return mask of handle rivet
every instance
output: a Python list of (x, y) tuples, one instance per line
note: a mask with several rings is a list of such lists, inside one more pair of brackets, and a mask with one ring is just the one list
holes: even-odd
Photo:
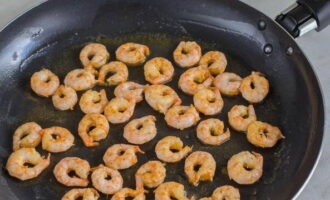
[(258, 25), (259, 30), (265, 30), (267, 26), (266, 22), (263, 20), (259, 20)]
[(271, 54), (273, 50), (273, 46), (270, 44), (266, 44), (264, 47), (264, 53), (267, 54)]
[(292, 47), (288, 47), (286, 51), (287, 56), (288, 55), (292, 55), (293, 53), (293, 48)]

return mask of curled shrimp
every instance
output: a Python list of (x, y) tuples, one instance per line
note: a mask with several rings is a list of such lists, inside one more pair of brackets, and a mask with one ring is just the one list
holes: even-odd
[(178, 137), (172, 136), (167, 136), (158, 141), (156, 145), (155, 150), (158, 160), (159, 159), (165, 162), (173, 163), (178, 162), (186, 156), (188, 155), (188, 153), (192, 151), (192, 147), (186, 146), (184, 147), (182, 140)]
[(199, 61), (201, 57), (201, 47), (195, 42), (190, 41), (184, 42), (186, 41), (181, 41), (173, 53), (174, 60), (178, 66), (179, 65), (181, 67), (191, 67), (197, 64)]
[(228, 185), (224, 185), (224, 186), (219, 187), (214, 190), (212, 196), (212, 200), (240, 200), (240, 194), (238, 189), (232, 186)]
[(250, 153), (249, 151), (243, 151), (239, 153), (232, 156), (229, 160), (227, 164), (227, 168), (228, 174), (230, 179), (234, 180), (236, 183), (245, 185), (248, 184), (252, 184), (259, 180), (262, 175), (263, 171), (263, 156), (260, 154), (254, 152)]
[(94, 75), (90, 72), (86, 70), (82, 69), (74, 69), (67, 74), (64, 80), (64, 84), (67, 86), (69, 86), (75, 90), (77, 91), (86, 90), (92, 88), (95, 84), (96, 83)]
[(176, 182), (166, 182), (161, 184), (160, 184), (154, 192), (155, 194), (155, 200), (169, 200), (173, 199), (182, 200), (190, 200), (186, 195), (185, 188), (184, 190), (184, 185), (181, 184)]
[[(23, 181), (25, 180), (32, 179), (36, 177), (40, 174), (49, 166), (50, 162), (50, 154), (48, 154), (47, 158), (43, 158), (35, 149), (36, 148), (22, 148), (15, 151), (9, 156), (9, 157), (6, 164), (6, 168), (9, 174), (14, 177)], [(27, 164), (34, 165), (32, 166), (27, 166)]]
[(156, 57), (146, 62), (146, 64), (144, 66), (144, 75), (146, 80), (152, 84), (163, 84), (168, 82), (171, 81), (174, 74), (174, 68), (171, 62), (168, 60), (164, 58), (160, 57)]
[(71, 109), (72, 111), (78, 100), (78, 97), (76, 91), (72, 88), (68, 86), (62, 85), (60, 86), (59, 86), (55, 93), (52, 97), (52, 101), (55, 108), (62, 111)]
[[(123, 62), (117, 61), (113, 61), (101, 67), (100, 72), (99, 70), (98, 83), (100, 83), (102, 85), (117, 85), (126, 81), (127, 81), (128, 77), (128, 72), (129, 74), (127, 67)], [(111, 76), (106, 79), (106, 76), (111, 73)]]
[(136, 185), (136, 189), (139, 191), (143, 191), (145, 186), (149, 188), (155, 188), (165, 181), (166, 173), (166, 169), (164, 166), (164, 164), (159, 161), (148, 161), (148, 162), (144, 164), (139, 168), (135, 174)]
[(92, 183), (95, 188), (99, 191), (105, 194), (113, 194), (121, 189), (122, 189), (123, 183), (123, 179), (121, 175), (118, 170), (112, 169), (104, 166), (104, 165), (100, 165), (97, 167), (92, 169), (93, 171), (91, 177)]
[(28, 122), (24, 124), (23, 124), (16, 129), (13, 135), (13, 150), (15, 151), (21, 148), (27, 147), (32, 148), (36, 147), (40, 144), (41, 140), (41, 136), (40, 131), (42, 129), (37, 123), (33, 122)]
[(133, 190), (133, 189), (128, 188), (124, 188), (118, 191), (112, 196), (111, 200), (126, 200), (127, 197), (131, 197), (132, 199), (133, 200), (145, 200), (145, 198), (144, 191)]
[(166, 113), (165, 116), (165, 120), (168, 125), (174, 128), (182, 130), (190, 127), (196, 124), (200, 119), (199, 114), (196, 109), (193, 105), (189, 106), (174, 106), (169, 109)]
[(241, 87), (242, 78), (236, 74), (235, 73), (225, 72), (216, 76), (213, 82), (214, 86), (218, 88), (222, 94), (229, 96), (231, 96), (238, 95), (240, 92), (240, 85)]
[(66, 151), (71, 148), (74, 144), (74, 137), (71, 133), (70, 131), (65, 128), (56, 126), (54, 126), (49, 128), (43, 129), (39, 132), (42, 136), (42, 147), (43, 149), (53, 153), (57, 153)]
[(228, 113), (228, 120), (231, 127), (237, 131), (246, 132), (248, 125), (257, 120), (256, 114), (254, 109), (253, 105), (246, 106), (242, 105), (234, 105)]
[(80, 60), (83, 65), (85, 69), (94, 71), (94, 72), (106, 63), (110, 56), (105, 46), (101, 44), (97, 43), (90, 43), (83, 48), (80, 53)]
[(134, 99), (136, 103), (140, 102), (143, 100), (143, 96), (144, 88), (146, 86), (130, 81), (119, 84), (114, 90), (114, 95), (117, 97), (121, 97), (127, 99)]
[(210, 72), (213, 76), (216, 76), (224, 72), (226, 68), (227, 64), (227, 60), (225, 56), (222, 52), (218, 51), (209, 51), (202, 56), (199, 62), (199, 65), (207, 65)]
[(102, 89), (98, 92), (93, 90), (89, 90), (84, 93), (81, 97), (79, 103), (79, 105), (81, 109), (85, 114), (94, 113), (101, 113), (103, 112), (106, 105), (107, 105), (108, 101), (107, 97), (106, 92), (104, 89)]
[(129, 42), (129, 43), (122, 44), (116, 51), (116, 57), (118, 60), (123, 62), (130, 66), (134, 66), (139, 65), (145, 62), (146, 58), (150, 55), (150, 51), (148, 47), (145, 45), (134, 43)]
[(258, 121), (255, 121), (250, 124), (249, 125), (247, 129), (247, 137), (248, 141), (258, 147), (267, 148), (273, 147), (278, 141), (279, 140), (284, 138), (279, 128), (271, 125), (267, 123)]
[(157, 133), (157, 129), (155, 123), (156, 119), (154, 115), (149, 115), (144, 117), (130, 121), (126, 126), (125, 124), (124, 130), (123, 137), (129, 142), (133, 144), (143, 144), (150, 141), (155, 137)]
[(79, 123), (78, 128), (78, 133), (79, 135), (82, 139), (85, 146), (89, 147), (98, 146), (99, 144), (98, 140), (99, 141), (106, 138), (109, 132), (110, 127), (108, 122), (105, 116), (101, 114), (91, 113), (92, 114), (87, 114), (83, 117)]
[(198, 91), (194, 94), (193, 99), (194, 104), (197, 110), (205, 115), (214, 115), (220, 113), (223, 107), (224, 103), (224, 102), (218, 89), (213, 87), (209, 87), (211, 88), (205, 88)]
[(194, 95), (196, 92), (200, 90), (208, 87), (212, 84), (213, 80), (213, 78), (207, 68), (207, 67), (202, 65), (202, 66), (195, 67), (187, 70), (183, 73), (180, 76), (178, 84), (180, 89), (184, 92), (190, 95)]
[(43, 69), (39, 71), (34, 73), (31, 77), (31, 78), (30, 82), (32, 90), (39, 96), (48, 97), (54, 94), (57, 89), (58, 88), (60, 83), (59, 79), (54, 73), (47, 69)]
[(135, 100), (133, 99), (127, 99), (120, 97), (116, 97), (112, 99), (111, 99), (109, 103), (106, 106), (104, 110), (104, 113), (109, 122), (113, 123), (114, 124), (123, 123), (129, 120), (133, 114), (134, 113), (135, 105)]
[(210, 118), (199, 123), (197, 127), (197, 138), (201, 141), (206, 144), (215, 145), (219, 145), (229, 140), (230, 138), (230, 132), (228, 128), (226, 129), (228, 130), (224, 131), (224, 124), (221, 120), (213, 118)]
[[(90, 166), (88, 162), (88, 161), (81, 159), (77, 157), (66, 157), (57, 163), (53, 171), (55, 177), (58, 182), (66, 186), (78, 186), (85, 187), (88, 185), (89, 181), (88, 182), (88, 177), (90, 170)], [(72, 172), (73, 170), (76, 174), (74, 176), (70, 176), (69, 173)]]
[(145, 93), (145, 98), (148, 104), (155, 110), (161, 113), (165, 114), (168, 109), (173, 106), (181, 104), (181, 100), (178, 95), (173, 89), (168, 86), (164, 85), (153, 85), (149, 86), (146, 86)]
[(197, 186), (198, 185), (200, 181), (212, 181), (215, 173), (216, 167), (216, 162), (211, 154), (207, 152), (201, 151), (196, 151), (191, 154), (187, 157), (185, 161), (184, 170), (188, 178), (189, 182), (195, 186)]
[(137, 162), (137, 158), (136, 153), (144, 153), (139, 147), (139, 146), (123, 144), (116, 144), (111, 146), (106, 150), (106, 151), (103, 157), (103, 160), (106, 165), (111, 168), (116, 169), (126, 169), (136, 164)]
[(269, 91), (269, 83), (262, 73), (258, 72), (253, 72), (248, 76), (243, 79), (240, 87), (240, 91), (242, 94), (243, 98), (250, 102), (251, 103), (258, 103), (262, 101), (267, 95)]
[(69, 191), (63, 196), (61, 200), (76, 200), (81, 198), (81, 200), (98, 200), (100, 196), (98, 192), (93, 188), (85, 188), (81, 189), (77, 188), (74, 188)]

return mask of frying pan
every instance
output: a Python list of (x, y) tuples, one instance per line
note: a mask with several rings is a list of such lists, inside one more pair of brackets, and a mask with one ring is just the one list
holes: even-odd
[[(248, 143), (244, 134), (233, 131), (231, 140), (217, 147), (213, 147), (201, 144), (195, 136), (195, 127), (180, 131), (171, 128), (166, 125), (161, 114), (154, 111), (144, 102), (137, 105), (133, 118), (151, 114), (157, 117), (158, 135), (153, 141), (140, 146), (147, 153), (139, 155), (139, 163), (129, 169), (120, 171), (124, 178), (124, 187), (135, 187), (134, 173), (143, 162), (156, 159), (154, 147), (159, 139), (167, 135), (178, 135), (187, 145), (194, 145), (194, 151), (203, 150), (212, 153), (217, 162), (216, 175), (213, 182), (202, 182), (197, 188), (188, 183), (183, 171), (183, 162), (166, 165), (167, 172), (166, 181), (178, 181), (185, 185), (188, 196), (204, 197), (209, 196), (216, 187), (229, 184), (239, 188), (243, 199), (290, 199), (295, 197), (310, 175), (318, 159), (322, 141), (324, 125), (324, 108), (320, 88), (316, 77), (308, 61), (291, 36), (272, 20), (261, 13), (238, 1), (194, 0), (169, 1), (165, 0), (100, 0), (96, 1), (84, 0), (63, 0), (46, 2), (22, 15), (1, 31), (0, 36), (0, 166), (0, 199), (22, 200), (31, 199), (60, 199), (69, 188), (63, 186), (56, 181), (52, 173), (54, 165), (61, 159), (68, 156), (77, 156), (88, 160), (92, 166), (102, 163), (102, 156), (108, 146), (117, 143), (127, 143), (122, 136), (122, 129), (125, 124), (117, 125), (110, 125), (110, 135), (96, 148), (85, 148), (77, 133), (77, 125), (83, 114), (77, 105), (74, 111), (55, 111), (50, 99), (39, 97), (32, 92), (29, 85), (29, 78), (34, 72), (44, 68), (49, 68), (63, 80), (66, 73), (72, 69), (82, 67), (78, 58), (79, 52), (84, 45), (90, 42), (99, 42), (105, 44), (111, 54), (111, 60), (114, 60), (114, 51), (120, 44), (130, 41), (146, 44), (150, 47), (152, 52), (150, 57), (163, 56), (172, 60), (172, 52), (180, 40), (196, 40), (202, 47), (203, 52), (211, 50), (221, 50), (227, 55), (229, 64), (226, 70), (237, 73), (243, 77), (248, 75), (253, 70), (263, 72), (270, 81), (270, 92), (264, 102), (255, 105), (258, 119), (280, 127), (286, 138), (270, 149), (257, 148)], [(12, 133), (19, 125), (29, 121), (35, 121), (43, 127), (56, 125), (68, 128), (76, 137), (75, 146), (67, 152), (52, 154), (50, 166), (38, 177), (32, 180), (22, 182), (10, 177), (4, 168), (6, 161), (12, 150)], [(230, 181), (226, 172), (226, 164), (230, 156), (244, 150), (260, 152), (265, 158), (263, 177), (253, 185), (242, 186)], [(297, 36), (306, 30), (306, 21), (294, 20), (295, 12), (285, 13), (278, 20), (281, 24), (288, 25), (287, 20), (294, 22), (285, 28), (293, 35)], [(228, 127), (227, 111), (235, 104), (248, 104), (242, 97), (223, 97), (225, 104), (222, 113), (214, 117), (222, 119)], [(176, 66), (175, 77), (168, 85), (175, 89), (183, 100), (184, 105), (192, 104), (192, 98), (179, 90), (177, 86), (178, 77), (185, 70)], [(143, 67), (130, 67), (129, 80), (146, 83), (143, 77)], [(113, 98), (113, 87), (106, 87), (108, 98)], [(307, 28), (314, 28), (315, 22), (309, 22)], [(321, 25), (323, 18), (317, 18), (316, 23)], [(154, 199), (151, 191), (146, 199)], [(38, 148), (43, 155), (47, 153)], [(312, 15), (318, 17), (317, 12)]]

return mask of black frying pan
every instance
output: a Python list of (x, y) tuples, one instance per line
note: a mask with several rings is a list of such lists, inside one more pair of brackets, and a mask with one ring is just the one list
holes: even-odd
[[(69, 189), (57, 183), (52, 173), (54, 165), (63, 157), (76, 156), (89, 160), (92, 166), (102, 163), (102, 155), (110, 144), (126, 142), (121, 135), (123, 125), (112, 125), (108, 138), (102, 141), (99, 147), (85, 148), (77, 134), (77, 124), (83, 115), (77, 106), (74, 111), (59, 112), (54, 109), (50, 99), (36, 96), (29, 87), (29, 79), (32, 73), (42, 68), (49, 68), (63, 79), (66, 73), (72, 69), (81, 67), (78, 57), (80, 49), (88, 42), (99, 42), (105, 44), (110, 52), (112, 60), (116, 48), (122, 43), (129, 41), (147, 44), (151, 49), (151, 57), (162, 56), (172, 59), (171, 53), (180, 40), (194, 40), (200, 43), (204, 52), (215, 49), (224, 51), (228, 57), (229, 64), (227, 69), (244, 77), (254, 70), (265, 73), (270, 82), (270, 93), (263, 103), (255, 105), (258, 118), (280, 127), (287, 138), (271, 149), (260, 149), (249, 144), (243, 134), (232, 131), (232, 137), (230, 141), (218, 147), (212, 147), (201, 144), (195, 136), (195, 126), (182, 132), (168, 127), (165, 123), (162, 116), (151, 109), (145, 102), (138, 104), (133, 119), (148, 114), (154, 114), (157, 118), (157, 127), (159, 131), (157, 138), (140, 147), (147, 153), (139, 156), (139, 163), (130, 169), (121, 171), (125, 180), (124, 187), (134, 187), (135, 183), (133, 174), (142, 163), (155, 158), (154, 147), (158, 140), (166, 135), (178, 135), (188, 144), (194, 144), (194, 150), (204, 150), (213, 154), (217, 161), (216, 177), (213, 182), (202, 182), (197, 188), (189, 184), (183, 172), (183, 161), (176, 164), (166, 164), (167, 174), (166, 181), (178, 181), (184, 184), (189, 197), (194, 194), (198, 197), (209, 196), (216, 187), (229, 184), (239, 188), (243, 199), (291, 199), (296, 195), (310, 175), (318, 159), (323, 135), (324, 121), (324, 110), (321, 92), (315, 75), (308, 61), (293, 39), (275, 23), (264, 15), (240, 2), (229, 0), (220, 1), (210, 0), (205, 1), (191, 0), (170, 1), (166, 0), (131, 0), (100, 0), (96, 1), (86, 0), (63, 0), (61, 1), (48, 1), (24, 14), (9, 25), (0, 34), (0, 162), (0, 199), (24, 200), (31, 199), (59, 199)], [(12, 149), (12, 132), (21, 124), (28, 121), (36, 121), (43, 127), (58, 125), (68, 128), (76, 135), (75, 147), (64, 153), (53, 154), (51, 158), (51, 166), (36, 179), (22, 182), (10, 177), (3, 167)], [(265, 157), (264, 173), (261, 179), (255, 184), (247, 186), (239, 186), (229, 179), (225, 171), (227, 161), (232, 155), (243, 150), (252, 150), (260, 153)], [(225, 106), (222, 113), (216, 117), (223, 119), (228, 126), (226, 113), (234, 104), (248, 104), (240, 97), (228, 98), (224, 96)], [(185, 70), (176, 67), (176, 76), (169, 85), (175, 89), (183, 99), (185, 105), (191, 104), (192, 98), (182, 93), (177, 87), (178, 76)], [(142, 73), (142, 67), (130, 68), (130, 80), (145, 83)], [(107, 87), (108, 97), (113, 97), (112, 87)], [(147, 199), (153, 199), (152, 191)]]

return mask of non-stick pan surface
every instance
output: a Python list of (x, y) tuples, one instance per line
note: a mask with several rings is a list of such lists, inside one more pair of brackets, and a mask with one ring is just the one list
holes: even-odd
[[(220, 146), (214, 147), (201, 144), (196, 137), (194, 126), (181, 132), (167, 126), (162, 115), (152, 110), (145, 101), (137, 105), (132, 119), (152, 114), (157, 117), (158, 134), (155, 139), (140, 147), (147, 153), (138, 155), (139, 159), (138, 164), (129, 169), (120, 171), (124, 178), (124, 186), (133, 188), (135, 184), (134, 175), (139, 166), (147, 161), (156, 159), (154, 148), (158, 140), (168, 135), (179, 136), (187, 145), (193, 145), (193, 151), (202, 150), (212, 153), (217, 162), (216, 176), (212, 182), (202, 182), (197, 188), (189, 184), (183, 170), (184, 161), (166, 165), (167, 172), (166, 181), (177, 181), (183, 183), (189, 196), (203, 197), (209, 196), (216, 187), (229, 184), (239, 188), (243, 199), (290, 199), (296, 194), (309, 175), (318, 157), (322, 139), (324, 121), (322, 96), (315, 76), (308, 62), (293, 40), (272, 21), (260, 13), (239, 2), (210, 0), (206, 1), (115, 1), (64, 0), (47, 2), (31, 10), (13, 22), (0, 33), (0, 164), (2, 168), (0, 172), (0, 199), (59, 199), (69, 188), (63, 186), (56, 181), (52, 173), (54, 165), (61, 159), (68, 156), (77, 156), (88, 160), (92, 167), (102, 163), (102, 157), (107, 147), (117, 143), (127, 143), (122, 136), (123, 125), (110, 125), (110, 135), (96, 148), (86, 148), (77, 134), (77, 126), (83, 114), (77, 105), (74, 111), (59, 111), (55, 110), (50, 99), (39, 97), (32, 92), (29, 85), (29, 78), (34, 72), (44, 68), (49, 68), (63, 80), (66, 73), (73, 69), (82, 67), (79, 60), (79, 53), (82, 47), (89, 42), (105, 43), (114, 61), (114, 51), (121, 44), (127, 42), (136, 42), (148, 45), (151, 50), (151, 57), (162, 56), (172, 60), (172, 52), (180, 40), (196, 40), (202, 47), (203, 52), (211, 50), (221, 50), (227, 55), (229, 64), (226, 71), (234, 72), (243, 77), (248, 75), (253, 70), (263, 72), (270, 81), (270, 93), (263, 103), (255, 105), (258, 119), (279, 126), (282, 130), (286, 138), (275, 147), (270, 149), (257, 148), (248, 143), (244, 134), (231, 130), (232, 134), (231, 140)], [(64, 153), (52, 154), (51, 165), (36, 179), (22, 182), (10, 177), (3, 167), (11, 151), (13, 131), (21, 124), (30, 121), (35, 121), (43, 127), (56, 125), (68, 128), (75, 136), (75, 147)], [(232, 155), (244, 150), (252, 150), (260, 153), (265, 157), (264, 173), (260, 181), (250, 186), (240, 186), (229, 180), (226, 170), (226, 162)], [(225, 106), (221, 114), (213, 117), (223, 120), (228, 127), (227, 112), (235, 104), (248, 104), (241, 96), (231, 97), (224, 97)], [(192, 104), (192, 97), (185, 94), (177, 87), (178, 76), (185, 70), (175, 66), (175, 77), (168, 85), (175, 89), (183, 100), (184, 105)], [(142, 66), (129, 68), (129, 80), (145, 84)], [(108, 98), (113, 98), (113, 87), (106, 87)], [(146, 199), (153, 199), (153, 193), (149, 192)], [(261, 20), (266, 22), (266, 27), (258, 25)], [(47, 153), (38, 148), (41, 153)], [(202, 119), (209, 118), (202, 115)]]

